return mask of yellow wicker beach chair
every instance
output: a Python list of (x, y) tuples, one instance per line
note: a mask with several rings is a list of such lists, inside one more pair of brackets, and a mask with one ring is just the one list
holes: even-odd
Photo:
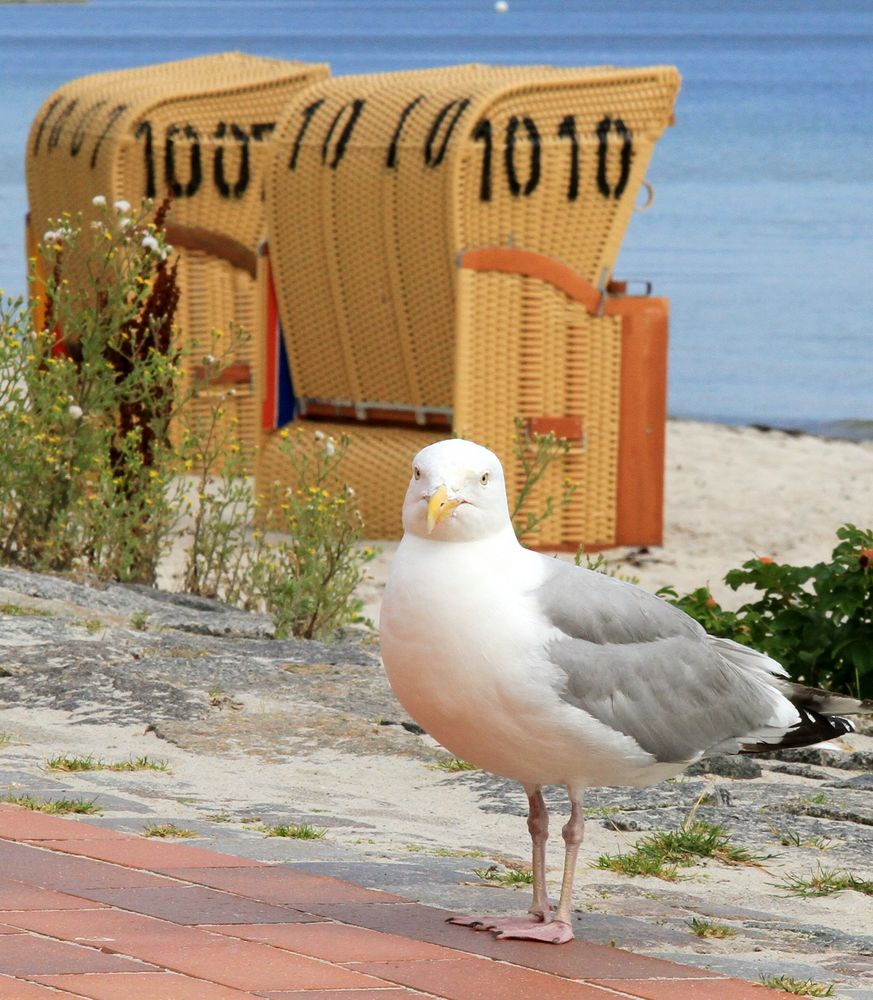
[[(144, 196), (160, 202), (168, 193), (173, 198), (167, 226), (168, 240), (179, 253), (180, 298), (178, 324), (189, 346), (199, 343), (202, 354), (208, 351), (212, 331), (241, 325), (253, 338), (226, 369), (205, 388), (194, 410), (206, 411), (216, 393), (226, 396), (227, 419), (238, 419), (242, 440), (254, 446), (258, 433), (259, 411), (254, 360), (262, 353), (256, 341), (256, 249), (264, 231), (263, 177), (275, 123), (290, 98), (306, 85), (329, 74), (328, 66), (275, 60), (231, 52), (133, 69), (95, 74), (66, 83), (46, 100), (34, 121), (28, 141), (26, 169), (30, 209), (28, 240), (30, 248), (61, 212), (82, 212), (86, 223), (97, 215), (91, 198), (101, 194), (111, 203), (122, 198), (137, 206)], [(202, 358), (192, 349), (186, 372), (194, 380), (202, 373)]]
[[(362, 501), (369, 537), (396, 537), (410, 454), (430, 441), (457, 432), (493, 447), (505, 463), (511, 489), (519, 489), (520, 470), (511, 448), (514, 418), (520, 415), (532, 432), (551, 429), (570, 440), (571, 450), (542, 489), (555, 495), (566, 477), (579, 486), (572, 504), (530, 541), (555, 547), (660, 541), (667, 313), (665, 300), (622, 296), (609, 279), (655, 143), (670, 120), (680, 79), (671, 66), (642, 69), (460, 66), (434, 70), (319, 80), (290, 99), (276, 128), (266, 189), (271, 268), (300, 420), (332, 423), (353, 438), (346, 474)], [(288, 475), (270, 436), (262, 444), (257, 480), (265, 485)]]

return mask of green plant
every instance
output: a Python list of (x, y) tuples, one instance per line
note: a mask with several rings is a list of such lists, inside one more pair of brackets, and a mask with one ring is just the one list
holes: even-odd
[(48, 612), (33, 608), (30, 608), (14, 604), (5, 603), (0, 605), (0, 615), (23, 617), (43, 617), (48, 615)]
[(123, 201), (109, 208), (103, 200), (99, 219), (86, 231), (79, 219), (64, 215), (43, 238), (39, 258), (32, 260), (37, 300), (26, 307), (20, 300), (0, 304), (0, 560), (39, 570), (79, 570), (107, 578), (153, 583), (159, 557), (176, 513), (163, 502), (175, 459), (166, 434), (177, 401), (176, 386), (179, 376), (173, 330), (178, 290), (161, 229), (166, 205), (149, 222), (150, 204), (135, 212)]
[(275, 620), (277, 637), (291, 635), (308, 638), (329, 636), (344, 624), (369, 624), (361, 615), (363, 603), (355, 593), (364, 578), (364, 566), (374, 558), (377, 550), (360, 544), (364, 524), (356, 504), (354, 491), (342, 482), (340, 468), (351, 442), (344, 434), (337, 439), (315, 430), (313, 444), (301, 427), (294, 431), (280, 430), (280, 450), (288, 461), (294, 486), (276, 488), (269, 497), (258, 498), (259, 513), (269, 526), (285, 535), (269, 541), (261, 531), (256, 529), (252, 571), (252, 591), (260, 597)]
[(838, 541), (830, 561), (804, 567), (778, 563), (766, 556), (753, 559), (726, 574), (725, 581), (734, 591), (745, 585), (759, 591), (759, 599), (742, 604), (735, 613), (722, 608), (705, 587), (680, 597), (673, 588), (662, 588), (658, 593), (699, 621), (709, 632), (759, 649), (780, 662), (794, 679), (808, 685), (846, 692), (860, 698), (873, 698), (873, 566), (873, 532), (848, 523), (836, 530)]
[(102, 808), (96, 804), (94, 800), (74, 799), (57, 799), (51, 800), (39, 799), (27, 794), (7, 794), (0, 801), (49, 814), (98, 814), (102, 812)]
[(193, 838), (197, 836), (196, 832), (179, 826), (173, 823), (165, 823), (163, 824), (151, 824), (146, 826), (143, 831), (143, 836), (164, 839), (174, 838), (176, 839)]
[(95, 770), (121, 772), (127, 772), (145, 770), (167, 772), (169, 769), (166, 761), (160, 760), (154, 760), (144, 755), (124, 761), (108, 763), (92, 755), (80, 756), (68, 754), (63, 754), (46, 760), (44, 765), (45, 769), (69, 772), (94, 771)]
[(761, 981), (764, 985), (772, 989), (777, 989), (792, 994), (818, 998), (834, 997), (834, 988), (832, 984), (825, 984), (810, 980), (802, 980), (786, 975), (773, 975), (771, 976), (762, 976)]
[(376, 549), (360, 544), (363, 526), (353, 490), (341, 481), (341, 464), (351, 443), (345, 435), (336, 439), (317, 429), (311, 436), (300, 427), (279, 431), (279, 450), (288, 462), (290, 487), (276, 483), (262, 495), (253, 497), (243, 472), (247, 459), (240, 446), (222, 439), (222, 424), (213, 418), (203, 434), (191, 436), (194, 457), (185, 459), (185, 467), (195, 475), (197, 504), (192, 509), (191, 543), (188, 553), (185, 580), (189, 592), (215, 596), (246, 609), (265, 609), (274, 619), (277, 637), (325, 638), (346, 624), (369, 624), (360, 614), (363, 604), (355, 592), (364, 578), (364, 566), (376, 556)]
[(143, 631), (147, 630), (149, 617), (148, 613), (141, 611), (135, 611), (130, 618), (130, 627), (139, 631)]
[(508, 888), (532, 884), (533, 876), (531, 871), (518, 867), (511, 867), (492, 865), (487, 868), (473, 869), (473, 873), (480, 879), (488, 883)]
[(463, 771), (477, 770), (476, 766), (471, 763), (455, 757), (438, 757), (431, 766), (432, 768), (452, 773)]
[(616, 855), (602, 855), (594, 863), (593, 867), (616, 871), (629, 875), (650, 875), (671, 880), (677, 878), (677, 868), (691, 866), (697, 858), (712, 858), (726, 864), (755, 864), (758, 859), (744, 848), (733, 846), (730, 842), (730, 836), (721, 826), (695, 819), (693, 809), (692, 814), (678, 829), (670, 831), (659, 831), (641, 839), (632, 851)]
[(837, 841), (832, 840), (818, 836), (804, 837), (795, 830), (782, 830), (768, 820), (768, 825), (777, 840), (781, 845), (802, 848), (813, 848), (824, 851), (830, 849), (836, 845)]
[(325, 838), (327, 831), (308, 824), (278, 824), (276, 825), (264, 825), (260, 828), (266, 837), (279, 837), (308, 840)]
[(610, 854), (601, 855), (592, 863), (592, 867), (603, 870), (608, 870), (631, 877), (638, 876), (651, 876), (674, 882), (678, 877), (677, 865), (666, 862), (664, 858), (643, 851), (633, 850), (629, 852), (622, 852), (614, 855)]
[(580, 546), (574, 557), (575, 564), (591, 571), (597, 572), (637, 585), (640, 581), (636, 575), (623, 573), (620, 563), (610, 564), (604, 554), (600, 552), (593, 557)]
[(704, 938), (708, 937), (719, 938), (723, 938), (735, 936), (737, 932), (734, 928), (707, 920), (700, 918), (692, 918), (689, 922), (689, 926), (691, 930), (697, 937)]
[[(522, 470), (522, 481), (510, 514), (516, 534), (520, 538), (535, 535), (545, 520), (568, 505), (577, 489), (577, 484), (566, 478), (562, 480), (557, 498), (544, 490), (546, 473), (554, 461), (567, 455), (571, 446), (568, 440), (558, 437), (551, 431), (545, 434), (528, 432), (524, 420), (516, 416), (512, 450)], [(536, 505), (536, 511), (526, 509), (532, 505)]]
[(873, 880), (862, 879), (850, 872), (824, 869), (819, 866), (817, 870), (806, 877), (788, 873), (778, 886), (793, 894), (804, 898), (824, 896), (845, 890), (852, 890), (865, 895), (873, 896)]

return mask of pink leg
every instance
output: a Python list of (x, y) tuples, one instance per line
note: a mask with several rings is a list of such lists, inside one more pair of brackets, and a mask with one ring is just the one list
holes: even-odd
[(551, 910), (545, 883), (545, 851), (549, 825), (548, 812), (539, 787), (525, 788), (529, 802), (528, 827), (532, 843), (533, 898), (528, 915), (523, 917), (461, 916), (449, 918), (448, 922), (464, 926), (470, 926), (477, 930), (489, 930), (504, 933), (524, 930), (543, 922)]
[(567, 787), (571, 803), (571, 816), (562, 830), (562, 835), (565, 842), (565, 861), (559, 905), (553, 919), (535, 926), (516, 928), (499, 928), (496, 937), (543, 941), (556, 944), (565, 943), (573, 939), (571, 907), (572, 903), (572, 891), (579, 848), (583, 839), (584, 823), (581, 808), (581, 799), (574, 789)]

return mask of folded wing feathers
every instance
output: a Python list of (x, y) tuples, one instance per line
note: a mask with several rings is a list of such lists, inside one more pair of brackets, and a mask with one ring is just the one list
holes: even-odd
[(672, 606), (640, 589), (595, 573), (582, 573), (552, 559), (538, 595), (543, 612), (562, 638), (549, 644), (549, 658), (565, 672), (567, 682), (561, 696), (606, 724), (631, 736), (660, 761), (690, 760), (716, 753), (744, 753), (807, 745), (853, 732), (854, 726), (840, 715), (873, 713), (873, 704), (794, 683), (782, 665), (767, 655), (725, 638), (708, 636), (699, 624)]

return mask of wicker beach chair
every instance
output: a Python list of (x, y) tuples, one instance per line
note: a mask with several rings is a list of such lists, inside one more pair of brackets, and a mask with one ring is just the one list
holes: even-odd
[(27, 146), (26, 167), (29, 202), (28, 243), (32, 249), (52, 218), (81, 211), (86, 223), (97, 215), (91, 198), (101, 194), (111, 203), (121, 198), (137, 206), (144, 196), (160, 201), (169, 193), (173, 198), (166, 235), (178, 253), (180, 291), (178, 324), (189, 346), (199, 344), (201, 353), (208, 352), (212, 330), (227, 330), (233, 323), (244, 328), (252, 338), (217, 378), (204, 382), (202, 358), (193, 348), (187, 363), (187, 376), (203, 384), (193, 408), (205, 418), (216, 394), (226, 395), (226, 420), (236, 419), (242, 439), (254, 445), (259, 433), (260, 386), (256, 361), (262, 352), (256, 338), (256, 249), (264, 231), (263, 179), (274, 126), (291, 96), (308, 84), (328, 75), (328, 66), (275, 60), (231, 52), (133, 69), (101, 73), (73, 80), (48, 97), (34, 120)]
[[(541, 492), (557, 494), (565, 477), (579, 486), (571, 504), (529, 541), (559, 547), (658, 543), (661, 531), (667, 308), (664, 300), (624, 295), (609, 279), (655, 143), (669, 122), (680, 79), (671, 66), (642, 69), (460, 66), (434, 70), (319, 80), (290, 99), (276, 129), (266, 187), (270, 273), (290, 369), (298, 422), (347, 433), (353, 440), (345, 474), (358, 493), (370, 537), (396, 537), (410, 454), (427, 443), (457, 432), (493, 447), (504, 462), (511, 491), (518, 491), (522, 472), (511, 445), (516, 415), (533, 432), (551, 430), (570, 441), (569, 455), (552, 468)], [(264, 435), (257, 470), (259, 489), (289, 476), (274, 435)]]

